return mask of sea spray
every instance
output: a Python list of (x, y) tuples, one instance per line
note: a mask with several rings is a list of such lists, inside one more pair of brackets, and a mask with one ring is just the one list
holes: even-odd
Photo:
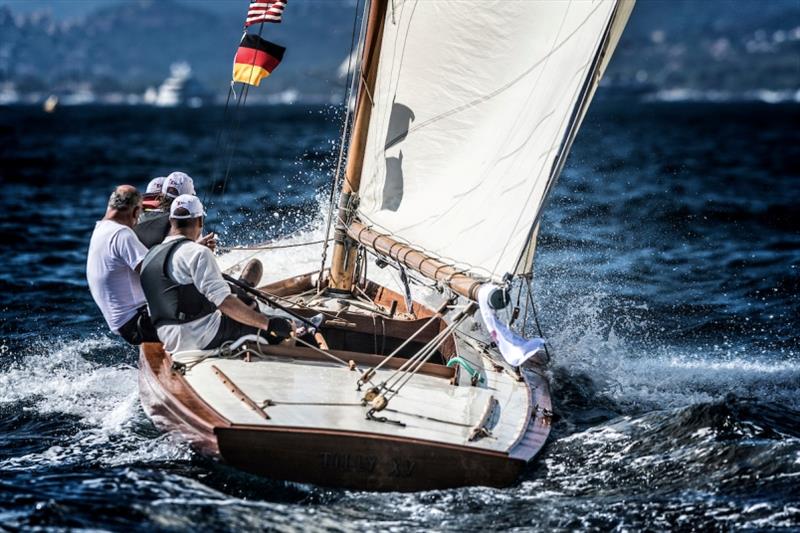
[(145, 417), (139, 403), (136, 367), (126, 363), (106, 364), (94, 361), (100, 352), (123, 352), (133, 349), (111, 336), (95, 335), (84, 339), (51, 341), (41, 338), (32, 343), (25, 353), (15, 354), (14, 361), (0, 370), (0, 407), (11, 409), (18, 405), (41, 416), (59, 420), (68, 436), (58, 444), (29, 454), (21, 455), (0, 462), (0, 467), (10, 469), (42, 468), (47, 466), (91, 463), (112, 465), (127, 464), (143, 460), (185, 459), (191, 456), (187, 445), (167, 435), (160, 435)]
[[(618, 412), (636, 413), (653, 409), (671, 408), (718, 400), (731, 393), (744, 397), (767, 398), (800, 408), (800, 359), (780, 352), (759, 352), (740, 345), (724, 349), (717, 347), (687, 346), (678, 339), (673, 345), (662, 337), (648, 335), (654, 325), (641, 318), (639, 309), (629, 307), (630, 316), (626, 316), (626, 308), (603, 290), (571, 300), (563, 316), (551, 314), (545, 332), (550, 343), (556, 390), (554, 397), (559, 401), (559, 385), (570, 388), (569, 380), (588, 381), (591, 391), (587, 392), (599, 406), (612, 406)], [(617, 331), (621, 322), (624, 326), (625, 336)], [(547, 306), (546, 300), (537, 305)]]

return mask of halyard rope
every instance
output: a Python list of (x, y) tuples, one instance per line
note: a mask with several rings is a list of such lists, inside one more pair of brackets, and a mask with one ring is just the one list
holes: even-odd
[[(325, 237), (321, 257), (319, 276), (320, 284), (324, 272), (328, 245), (335, 207), (336, 192), (341, 181), (342, 166), (347, 137), (350, 126), (350, 100), (355, 82), (356, 77), (352, 68), (353, 55), (360, 0), (357, 0), (351, 38), (350, 53), (348, 56), (347, 79), (347, 89), (344, 98), (345, 113), (335, 173), (331, 186), (331, 191), (329, 201), (329, 211), (326, 223)], [(362, 16), (366, 16), (367, 4), (365, 2), (364, 13)]]

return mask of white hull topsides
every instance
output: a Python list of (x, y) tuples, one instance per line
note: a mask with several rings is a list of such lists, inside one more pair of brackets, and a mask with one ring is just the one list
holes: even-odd
[[(489, 357), (473, 353), (464, 356), (485, 378), (483, 382), (471, 387), (469, 376), (463, 371), (456, 387), (447, 378), (420, 374), (415, 376), (379, 415), (391, 421), (382, 423), (365, 418), (369, 407), (361, 404), (366, 388), (356, 391), (356, 382), (361, 373), (331, 362), (271, 356), (250, 360), (210, 358), (187, 370), (185, 376), (188, 383), (209, 406), (235, 425), (272, 426), (348, 431), (426, 440), (447, 444), (473, 447), (507, 453), (513, 458), (529, 460), (536, 452), (525, 439), (527, 431), (536, 429), (531, 423), (534, 408), (547, 414), (550, 408), (545, 379), (535, 371), (524, 380), (508, 369), (496, 371)], [(261, 407), (269, 420), (231, 391), (230, 383)], [(377, 384), (389, 377), (393, 370), (378, 370), (372, 381)], [(475, 434), (482, 427), (487, 433)]]

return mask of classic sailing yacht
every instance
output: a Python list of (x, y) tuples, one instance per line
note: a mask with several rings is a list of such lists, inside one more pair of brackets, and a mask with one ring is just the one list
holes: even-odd
[[(503, 350), (503, 340), (487, 334), (481, 315), (509, 304), (504, 292), (529, 286), (542, 207), (557, 178), (634, 4), (628, 0), (559, 0), (555, 1), (371, 0), (362, 33), (358, 92), (344, 180), (338, 206), (330, 265), (317, 272), (260, 284), (258, 297), (295, 317), (308, 331), (292, 345), (265, 345), (246, 337), (219, 351), (167, 354), (158, 343), (142, 345), (140, 385), (144, 408), (159, 426), (177, 431), (201, 450), (245, 471), (274, 478), (357, 489), (410, 491), (470, 485), (508, 486), (542, 447), (550, 430), (551, 402), (543, 353), (537, 350), (521, 371)], [(403, 283), (393, 288), (374, 281), (366, 254), (376, 256), (376, 265), (399, 269)], [(218, 259), (224, 270), (234, 275), (248, 259), (271, 252), (256, 249), (231, 251)], [(518, 301), (501, 322), (525, 328)], [(437, 287), (424, 297), (407, 283), (410, 277)]]

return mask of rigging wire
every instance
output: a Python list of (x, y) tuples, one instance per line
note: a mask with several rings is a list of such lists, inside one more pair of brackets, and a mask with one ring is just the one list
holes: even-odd
[[(254, 251), (271, 250), (291, 248), (320, 244), (327, 241), (324, 239), (298, 243), (267, 245), (241, 246), (236, 246), (224, 248), (220, 248), (221, 251)], [(333, 239), (327, 239), (328, 242)]]
[[(289, 306), (293, 305), (303, 309), (312, 310), (330, 319), (335, 320), (340, 319), (340, 315), (313, 307), (312, 306), (301, 301), (288, 298), (271, 293), (263, 290), (257, 289), (260, 293), (272, 299), (283, 302)], [(274, 302), (265, 302), (263, 297), (259, 300), (272, 307), (277, 308), (271, 304)]]
[(532, 312), (539, 337), (545, 341), (543, 344), (546, 356), (547, 356), (549, 362), (550, 358), (549, 350), (547, 346), (548, 342), (546, 341), (541, 328), (538, 317), (532, 292), (532, 288), (529, 280), (526, 279), (527, 288), (526, 299), (530, 301)]
[[(378, 386), (373, 389), (380, 393), (387, 390), (386, 400), (395, 396), (400, 390), (422, 367), (436, 352), (441, 345), (475, 310), (475, 305), (471, 304), (457, 314), (447, 327), (439, 332), (413, 355), (409, 358), (386, 379)], [(416, 332), (418, 333), (425, 329), (432, 320), (440, 318), (441, 314), (437, 313)], [(402, 346), (389, 356), (376, 368), (380, 367), (400, 350)], [(358, 384), (362, 384), (370, 378), (370, 374), (364, 374)], [(412, 339), (407, 339), (406, 344)]]
[[(235, 94), (233, 87), (234, 82), (232, 81), (229, 86), (222, 118), (222, 127), (220, 127), (215, 144), (213, 154), (219, 154), (220, 152), (220, 148), (222, 143), (223, 135), (226, 131), (225, 125), (227, 121), (228, 113), (232, 94)], [(222, 158), (220, 155), (214, 158), (214, 164), (212, 168), (211, 177), (203, 195), (202, 204), (207, 207), (206, 199), (213, 200), (215, 177), (219, 169), (219, 165)], [(211, 196), (209, 199), (209, 192)]]
[(239, 139), (239, 133), (242, 114), (240, 109), (246, 102), (247, 97), (249, 93), (249, 85), (245, 85), (238, 98), (234, 113), (234, 119), (233, 131), (229, 138), (230, 140), (226, 149), (228, 157), (227, 158), (226, 168), (219, 198), (223, 198), (226, 192), (228, 182), (230, 177), (233, 158), (235, 154), (235, 150)]
[[(224, 197), (231, 173), (232, 162), (239, 137), (239, 132), (242, 119), (242, 114), (241, 109), (246, 103), (250, 85), (243, 82), (244, 87), (237, 97), (233, 88), (236, 81), (232, 80), (230, 85), (224, 113), (223, 114), (223, 126), (221, 132), (218, 137), (218, 143), (220, 143), (224, 133), (225, 142), (223, 148), (217, 161), (221, 160), (227, 156), (227, 162), (225, 166), (225, 173), (220, 193), (220, 198)], [(236, 103), (231, 117), (232, 129), (229, 129), (230, 124), (226, 123), (231, 94), (235, 96)], [(215, 161), (214, 172), (210, 185), (210, 193), (209, 201), (212, 199), (216, 188), (216, 175), (219, 165)], [(257, 36), (261, 38), (264, 27), (264, 22), (261, 22)], [(257, 57), (254, 55), (251, 67), (255, 65)], [(248, 33), (245, 28), (242, 36), (242, 40)], [(205, 205), (205, 194), (203, 202)]]
[(347, 362), (340, 358), (298, 337), (295, 337), (294, 340), (299, 343), (311, 349), (316, 352), (329, 358), (349, 368), (351, 365)]
[[(343, 124), (335, 172), (332, 179), (325, 233), (325, 240), (323, 246), (318, 280), (322, 280), (327, 255), (327, 251), (335, 208), (335, 202), (341, 178), (345, 147), (350, 126), (350, 102), (356, 77), (353, 67), (354, 51), (360, 0), (357, 0), (351, 36), (350, 52), (348, 56), (348, 61), (345, 97), (344, 95), (345, 116)], [(361, 37), (365, 24), (368, 3), (365, 3), (362, 19), (362, 29), (359, 33), (359, 49)]]
[(366, 383), (375, 372), (380, 369), (400, 352), (404, 348), (436, 320), (441, 318), (443, 313), (437, 313), (433, 315), (421, 326), (417, 330), (407, 337), (405, 341), (401, 344), (387, 356), (383, 358), (379, 364), (373, 367), (358, 380), (357, 385), (358, 385), (357, 390), (360, 390), (360, 386)]
[(452, 332), (456, 330), (470, 314), (469, 308), (462, 311), (459, 316), (455, 317), (452, 322), (398, 369), (382, 384), (380, 388), (388, 391), (385, 398), (388, 400), (396, 396), (405, 385), (422, 369), (423, 365), (429, 361), (443, 343), (445, 342)]
[[(219, 132), (215, 149), (217, 156), (214, 163), (211, 179), (204, 195), (203, 204), (206, 205), (206, 197), (208, 196), (209, 202), (212, 201), (216, 190), (217, 176), (220, 171), (221, 162), (225, 159), (226, 154), (231, 147), (231, 126), (238, 115), (238, 110), (241, 103), (241, 99), (244, 91), (240, 92), (237, 97), (234, 87), (236, 82), (232, 79), (230, 83), (222, 120), (222, 125)], [(229, 118), (229, 112), (232, 95), (235, 101), (235, 106), (233, 111)], [(239, 42), (240, 45), (247, 33), (246, 27)]]

